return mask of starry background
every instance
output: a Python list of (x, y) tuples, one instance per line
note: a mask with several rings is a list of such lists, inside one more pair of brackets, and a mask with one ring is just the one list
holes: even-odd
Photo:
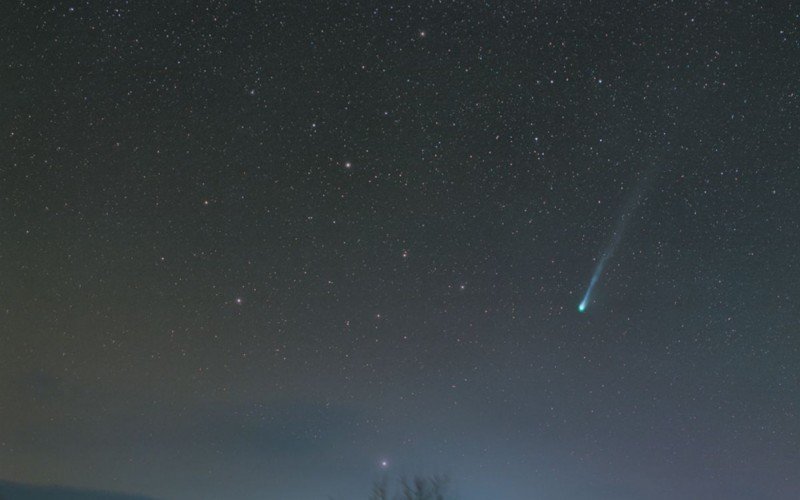
[[(163, 499), (257, 499), (365, 498), (371, 481), (383, 474), (448, 473), (461, 499), (790, 499), (800, 492), (800, 306), (798, 302), (800, 223), (800, 4), (775, 2), (339, 2), (38, 2), (15, 0), (5, 5), (0, 31), (0, 480), (117, 491)], [(596, 263), (642, 178), (654, 172), (584, 315), (576, 310)]]

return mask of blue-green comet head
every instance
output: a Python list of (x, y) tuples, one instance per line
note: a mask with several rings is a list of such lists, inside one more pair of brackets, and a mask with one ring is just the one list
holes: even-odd
[(582, 313), (585, 312), (587, 305), (585, 300), (583, 300), (578, 306), (578, 311)]

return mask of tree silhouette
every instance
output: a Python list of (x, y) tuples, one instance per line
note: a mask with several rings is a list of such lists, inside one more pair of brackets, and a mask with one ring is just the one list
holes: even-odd
[(368, 500), (389, 500), (389, 494), (388, 481), (385, 477), (383, 479), (374, 483), (371, 493)]
[(399, 480), (399, 492), (392, 496), (387, 478), (375, 482), (368, 500), (389, 500), (393, 498), (395, 500), (448, 500), (453, 498), (447, 492), (449, 481), (446, 476), (432, 476), (430, 477), (418, 476), (410, 480), (403, 478)]

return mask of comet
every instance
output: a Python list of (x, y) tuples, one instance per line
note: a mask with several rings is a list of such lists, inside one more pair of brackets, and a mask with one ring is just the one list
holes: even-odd
[(592, 290), (598, 279), (602, 269), (598, 269), (593, 276), (587, 289), (583, 297), (583, 298), (578, 306), (578, 310), (582, 313), (586, 311), (587, 306), (589, 302)]
[(606, 250), (598, 262), (585, 293), (581, 301), (578, 306), (578, 311), (584, 313), (586, 310), (591, 299), (591, 295), (595, 286), (599, 280), (604, 270), (605, 265), (607, 261), (613, 253), (616, 246), (616, 242), (612, 242), (606, 249)]
[(603, 274), (607, 263), (614, 253), (622, 238), (626, 225), (637, 209), (649, 183), (648, 178), (652, 176), (645, 175), (635, 188), (633, 193), (626, 204), (615, 226), (610, 240), (603, 250), (598, 260), (586, 290), (578, 306), (578, 311), (584, 314), (590, 304), (593, 291)]

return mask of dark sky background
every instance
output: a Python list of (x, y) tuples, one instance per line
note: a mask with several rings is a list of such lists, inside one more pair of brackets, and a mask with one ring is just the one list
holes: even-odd
[[(4, 4), (0, 35), (0, 480), (117, 491), (167, 500), (365, 498), (372, 480), (384, 474), (447, 473), (462, 500), (797, 499), (800, 484), (800, 4), (786, 2), (331, 2), (13, 1)], [(578, 304), (619, 219), (629, 220), (583, 315)], [(630, 200), (644, 183), (638, 209)]]

